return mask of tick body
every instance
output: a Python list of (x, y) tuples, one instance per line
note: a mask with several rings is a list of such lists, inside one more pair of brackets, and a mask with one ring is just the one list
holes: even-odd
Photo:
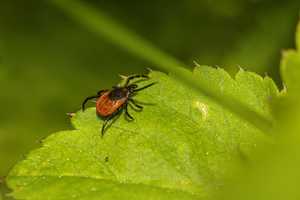
[[(120, 89), (114, 89), (116, 90), (108, 91), (106, 92), (97, 99), (96, 104), (96, 111), (98, 116), (104, 117), (104, 118), (112, 115), (113, 114), (120, 108), (125, 104), (128, 98), (128, 94), (125, 94), (120, 97), (121, 98), (115, 99), (111, 96), (114, 96), (113, 93)], [(127, 91), (126, 93), (128, 93)]]
[(140, 88), (139, 89), (137, 84), (130, 82), (134, 79), (141, 78), (148, 79), (148, 76), (144, 75), (135, 75), (127, 77), (125, 84), (122, 86), (115, 86), (111, 89), (102, 90), (97, 93), (97, 95), (91, 96), (86, 98), (82, 104), (82, 110), (85, 111), (85, 105), (89, 100), (96, 99), (96, 112), (98, 116), (105, 120), (104, 121), (101, 132), (101, 136), (103, 137), (105, 131), (107, 126), (113, 119), (121, 114), (124, 109), (126, 116), (129, 120), (135, 119), (128, 113), (128, 106), (129, 104), (137, 110), (142, 111), (143, 107), (134, 101), (133, 97), (138, 92), (151, 86), (156, 83), (152, 83), (147, 85)]

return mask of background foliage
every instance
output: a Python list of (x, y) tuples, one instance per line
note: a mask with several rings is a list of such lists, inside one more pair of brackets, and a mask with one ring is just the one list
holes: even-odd
[[(100, 88), (110, 87), (118, 81), (117, 73), (128, 74), (141, 72), (140, 67), (150, 65), (136, 58), (100, 39), (64, 15), (55, 7), (43, 1), (25, 1), (19, 2), (2, 0), (0, 4), (0, 86), (2, 93), (0, 100), (1, 109), (0, 120), (0, 176), (6, 175), (8, 170), (17, 160), (22, 159), (24, 153), (38, 145), (39, 140), (53, 131), (69, 128), (67, 117), (63, 113), (78, 110), (81, 102), (84, 97), (95, 92)], [(253, 1), (249, 0), (199, 1), (195, 0), (177, 1), (118, 1), (89, 1), (95, 8), (99, 7), (120, 22), (179, 59), (191, 66), (194, 59), (197, 63), (223, 66), (233, 73), (241, 66), (261, 74), (267, 73), (281, 85), (279, 77), (279, 65), (280, 53), (282, 49), (294, 46), (293, 39), (300, 6), (298, 1), (289, 0), (284, 2), (267, 0)]]

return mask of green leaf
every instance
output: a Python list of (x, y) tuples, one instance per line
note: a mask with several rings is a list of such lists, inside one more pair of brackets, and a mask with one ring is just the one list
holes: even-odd
[(300, 53), (293, 50), (288, 50), (283, 53), (283, 58), (281, 64), (281, 72), (283, 80), (290, 94), (292, 94), (299, 95), (300, 87), (299, 81), (300, 67)]
[[(138, 83), (141, 86), (150, 82), (158, 82), (154, 86), (141, 92), (135, 97), (138, 101), (147, 103), (142, 112), (135, 112), (130, 108), (130, 112), (136, 119), (132, 122), (128, 122), (123, 115), (117, 119), (101, 139), (100, 132), (103, 121), (98, 118), (95, 113), (95, 108), (90, 108), (83, 112), (79, 111), (72, 119), (75, 130), (63, 131), (53, 134), (43, 141), (43, 146), (31, 152), (25, 160), (16, 165), (7, 178), (8, 185), (13, 191), (12, 195), (18, 199), (115, 199), (199, 199), (210, 196), (221, 186), (223, 182), (230, 175), (235, 164), (251, 158), (251, 153), (257, 147), (269, 142), (270, 138), (252, 125), (212, 101), (204, 95), (200, 95), (174, 78), (172, 74), (168, 75), (160, 72), (153, 71), (149, 74), (151, 80)], [(206, 66), (199, 66), (194, 69), (193, 73), (189, 72), (190, 76), (212, 86), (216, 86), (220, 94), (229, 93), (265, 117), (271, 120), (270, 100), (277, 97), (278, 91), (272, 80), (268, 78), (263, 78), (253, 73), (240, 70), (233, 80), (224, 70), (211, 68)]]
[(299, 78), (300, 72), (300, 23), (299, 21), (297, 28), (296, 39), (296, 43), (298, 50), (288, 50), (283, 52), (283, 57), (281, 63), (281, 73), (283, 81), (287, 88), (289, 94), (299, 96), (300, 86)]

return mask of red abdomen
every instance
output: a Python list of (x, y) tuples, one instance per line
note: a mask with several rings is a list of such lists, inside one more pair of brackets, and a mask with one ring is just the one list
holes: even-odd
[(110, 91), (106, 92), (98, 98), (97, 102), (96, 103), (96, 110), (98, 115), (102, 117), (107, 117), (111, 115), (115, 112), (121, 107), (122, 107), (126, 100), (126, 98), (124, 98), (116, 100), (111, 100), (109, 97)]

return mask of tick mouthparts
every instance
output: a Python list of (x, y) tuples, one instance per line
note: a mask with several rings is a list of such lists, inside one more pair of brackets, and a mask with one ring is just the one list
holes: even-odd
[(153, 70), (149, 67), (145, 68), (149, 71), (147, 72), (152, 72)]
[(124, 75), (119, 74), (119, 77), (121, 77), (121, 79), (125, 80), (129, 77)]
[(71, 118), (75, 116), (77, 114), (75, 113), (67, 113), (65, 114)]

